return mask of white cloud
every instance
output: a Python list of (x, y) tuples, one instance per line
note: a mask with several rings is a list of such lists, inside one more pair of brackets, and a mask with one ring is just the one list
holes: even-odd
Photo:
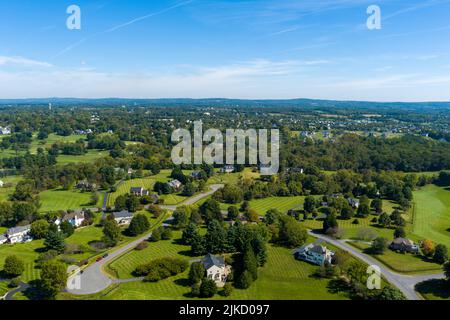
[(53, 66), (49, 63), (30, 59), (18, 56), (0, 56), (0, 66), (11, 65), (19, 66), (36, 67), (50, 67)]

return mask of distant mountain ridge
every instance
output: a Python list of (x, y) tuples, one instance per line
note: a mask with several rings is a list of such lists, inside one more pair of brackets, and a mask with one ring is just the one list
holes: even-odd
[(247, 99), (208, 98), (202, 99), (178, 98), (144, 99), (114, 98), (88, 99), (78, 98), (34, 98), (32, 99), (0, 99), (0, 106), (28, 106), (47, 105), (50, 103), (55, 106), (139, 106), (155, 107), (162, 106), (224, 107), (274, 107), (305, 108), (338, 108), (387, 109), (450, 109), (450, 102), (381, 102), (359, 101), (326, 100), (314, 99)]

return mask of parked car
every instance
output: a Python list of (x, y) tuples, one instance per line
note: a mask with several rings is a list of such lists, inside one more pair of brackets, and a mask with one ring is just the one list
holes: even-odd
[(103, 260), (103, 257), (98, 257), (96, 260), (96, 262), (101, 262), (99, 261)]

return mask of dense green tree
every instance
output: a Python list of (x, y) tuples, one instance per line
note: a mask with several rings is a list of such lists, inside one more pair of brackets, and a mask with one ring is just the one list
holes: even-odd
[(229, 206), (227, 210), (227, 218), (232, 221), (239, 217), (239, 211), (237, 207), (233, 206)]
[(143, 214), (137, 214), (135, 215), (134, 215), (127, 230), (128, 234), (132, 236), (136, 236), (144, 233), (149, 230), (150, 226), (150, 222), (148, 220), (147, 216)]
[(216, 284), (213, 280), (209, 279), (204, 279), (201, 284), (200, 289), (200, 297), (205, 298), (210, 298), (214, 296), (217, 292), (217, 288)]
[(380, 254), (384, 253), (388, 246), (388, 241), (386, 238), (380, 237), (376, 237), (378, 238), (374, 239), (370, 248), (370, 249), (373, 254)]
[(49, 222), (43, 219), (42, 219), (34, 221), (31, 225), (31, 229), (30, 232), (31, 236), (35, 239), (41, 239), (45, 237), (49, 229)]
[(6, 257), (4, 264), (3, 270), (8, 276), (15, 277), (19, 276), (23, 273), (25, 269), (25, 265), (23, 261), (18, 256), (14, 255), (10, 255)]
[(66, 238), (71, 236), (74, 233), (75, 229), (73, 225), (69, 222), (67, 221), (63, 221), (60, 225), (59, 227), (61, 231), (65, 236)]
[(66, 267), (64, 263), (54, 260), (49, 261), (45, 262), (41, 265), (40, 280), (40, 286), (43, 290), (46, 297), (49, 298), (53, 298), (62, 290), (66, 287), (68, 277)]
[(59, 231), (49, 230), (46, 235), (45, 238), (44, 244), (47, 250), (54, 250), (60, 253), (64, 252), (65, 248), (65, 234)]
[(433, 259), (436, 263), (443, 264), (448, 261), (448, 250), (446, 246), (442, 244), (438, 244), (435, 248), (435, 253), (434, 251)]
[(193, 262), (190, 267), (189, 276), (188, 275), (189, 284), (192, 285), (199, 283), (205, 278), (206, 274), (205, 268), (203, 264), (200, 262)]
[(106, 220), (104, 223), (103, 231), (104, 237), (103, 235), (102, 241), (107, 245), (111, 247), (117, 245), (118, 241), (120, 240), (121, 234), (121, 230), (119, 226), (115, 220), (111, 220)]

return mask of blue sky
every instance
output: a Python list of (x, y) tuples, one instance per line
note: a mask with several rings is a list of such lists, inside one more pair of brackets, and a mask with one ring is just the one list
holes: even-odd
[[(72, 0), (0, 0), (0, 98), (56, 97), (123, 97), (146, 98), (170, 97), (287, 98), (309, 98), (384, 101), (450, 101), (450, 0), (306, 0), (248, 1), (170, 0)], [(382, 9), (382, 30), (367, 30), (367, 7), (374, 4)], [(74, 4), (81, 8), (81, 30), (70, 30), (66, 28), (67, 7)]]

